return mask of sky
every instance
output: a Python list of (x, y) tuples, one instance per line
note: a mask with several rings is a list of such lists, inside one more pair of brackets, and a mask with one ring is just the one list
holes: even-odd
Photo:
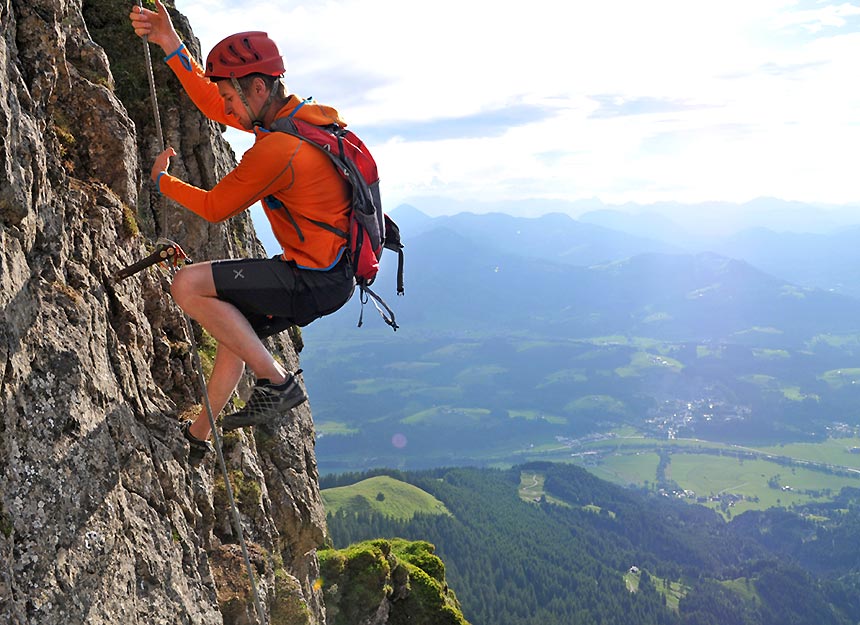
[[(860, 1), (796, 0), (599, 0), (533, 0), (526, 2), (471, 0), (331, 0), (327, 1), (175, 0), (176, 8), (188, 17), (205, 55), (222, 37), (244, 30), (265, 30), (276, 41), (287, 62), (286, 83), (293, 93), (335, 106), (372, 151), (379, 165), (384, 205), (411, 203), (432, 215), (434, 202), (486, 203), (523, 200), (562, 201), (597, 200), (607, 205), (721, 201), (743, 203), (763, 196), (822, 205), (860, 205)], [(251, 143), (239, 131), (227, 136), (239, 156)]]

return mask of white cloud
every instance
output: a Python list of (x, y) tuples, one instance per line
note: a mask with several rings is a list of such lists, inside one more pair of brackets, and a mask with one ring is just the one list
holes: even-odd
[[(528, 3), (480, 0), (441, 0), (421, 4), (396, 0), (352, 0), (304, 2), (177, 0), (177, 8), (187, 15), (206, 52), (223, 36), (242, 30), (267, 30), (288, 58), (288, 85), (298, 93), (339, 106), (356, 131), (373, 133), (388, 206), (415, 195), (450, 196), (458, 199), (599, 198), (607, 202), (743, 200), (765, 195), (812, 202), (859, 202), (855, 154), (860, 134), (860, 3), (804, 0), (727, 0), (717, 3), (694, 0), (607, 0), (603, 2), (534, 0)], [(469, 124), (463, 118), (482, 114), (489, 121), (503, 109), (536, 112), (500, 132)], [(450, 125), (438, 139), (408, 136), (408, 121), (426, 129)]]

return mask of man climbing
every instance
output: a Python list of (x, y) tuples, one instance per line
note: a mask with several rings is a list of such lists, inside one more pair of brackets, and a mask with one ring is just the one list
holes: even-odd
[[(340, 308), (352, 295), (356, 283), (341, 233), (348, 230), (349, 189), (324, 153), (291, 135), (266, 130), (275, 119), (291, 115), (318, 125), (343, 123), (336, 110), (289, 95), (281, 79), (286, 69), (275, 43), (263, 31), (233, 34), (216, 45), (208, 55), (205, 70), (189, 55), (161, 1), (155, 0), (156, 11), (133, 6), (130, 17), (135, 33), (162, 47), (167, 62), (198, 109), (216, 122), (255, 134), (255, 143), (242, 157), (239, 165), (209, 191), (192, 186), (167, 173), (170, 158), (177, 154), (170, 146), (156, 158), (151, 174), (160, 192), (210, 222), (219, 222), (238, 214), (260, 200), (283, 254), (270, 259), (223, 260), (185, 266), (175, 276), (170, 290), (177, 304), (218, 342), (214, 367), (207, 387), (213, 416), (220, 414), (237, 385), (247, 364), (257, 381), (244, 408), (221, 419), (224, 431), (276, 420), (307, 399), (297, 377), (274, 358), (261, 340), (294, 325), (303, 326)], [(182, 430), (191, 447), (190, 461), (196, 465), (211, 449), (209, 415), (203, 409), (195, 420), (183, 423)]]

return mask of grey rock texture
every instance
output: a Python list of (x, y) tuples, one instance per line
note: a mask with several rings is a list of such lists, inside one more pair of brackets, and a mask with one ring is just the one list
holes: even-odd
[[(134, 37), (126, 18), (132, 2), (65, 0), (0, 0), (0, 624), (239, 624), (256, 622), (245, 570), (227, 507), (223, 477), (212, 458), (196, 470), (186, 466), (187, 446), (177, 429), (179, 416), (197, 410), (201, 396), (184, 318), (169, 296), (169, 272), (154, 267), (120, 283), (112, 277), (118, 269), (145, 255), (157, 236), (178, 240), (194, 260), (264, 254), (247, 215), (214, 226), (163, 200), (149, 187), (148, 172), (158, 150), (141, 41)], [(319, 493), (310, 408), (304, 404), (294, 422), (270, 433), (241, 431), (224, 439), (225, 455), (269, 622), (319, 625), (325, 621), (316, 553), (325, 536), (325, 517)], [(170, 171), (197, 185), (209, 187), (236, 162), (218, 127), (199, 115), (161, 61), (161, 50), (152, 48), (165, 140), (180, 153)], [(285, 334), (272, 345), (290, 368), (298, 367), (297, 334)], [(200, 51), (185, 19), (174, 13), (174, 20), (199, 58)], [(204, 364), (212, 361), (208, 338), (195, 326)]]

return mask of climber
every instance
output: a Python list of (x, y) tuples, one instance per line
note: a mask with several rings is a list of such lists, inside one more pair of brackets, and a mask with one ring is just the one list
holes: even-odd
[[(315, 124), (343, 123), (335, 108), (307, 103), (289, 93), (281, 80), (286, 68), (275, 43), (263, 31), (233, 34), (217, 44), (208, 55), (205, 71), (192, 58), (179, 37), (162, 2), (155, 0), (156, 11), (134, 6), (129, 16), (136, 34), (161, 47), (167, 62), (200, 112), (216, 122), (255, 134), (255, 144), (242, 155), (239, 165), (208, 192), (168, 174), (169, 160), (177, 154), (170, 146), (156, 158), (150, 175), (161, 193), (210, 222), (221, 222), (260, 201), (283, 253), (270, 259), (233, 259), (188, 265), (176, 273), (170, 290), (177, 304), (216, 339), (218, 346), (207, 392), (213, 415), (220, 414), (248, 366), (257, 379), (245, 408), (222, 418), (223, 430), (273, 422), (307, 399), (295, 372), (289, 372), (269, 351), (261, 340), (294, 325), (303, 326), (340, 308), (351, 296), (356, 285), (343, 239), (334, 232), (348, 230), (349, 189), (322, 152), (285, 133), (265, 130), (277, 118), (292, 115)], [(190, 462), (197, 465), (209, 451), (210, 421), (204, 409), (195, 420), (183, 423), (182, 430), (191, 447)]]

